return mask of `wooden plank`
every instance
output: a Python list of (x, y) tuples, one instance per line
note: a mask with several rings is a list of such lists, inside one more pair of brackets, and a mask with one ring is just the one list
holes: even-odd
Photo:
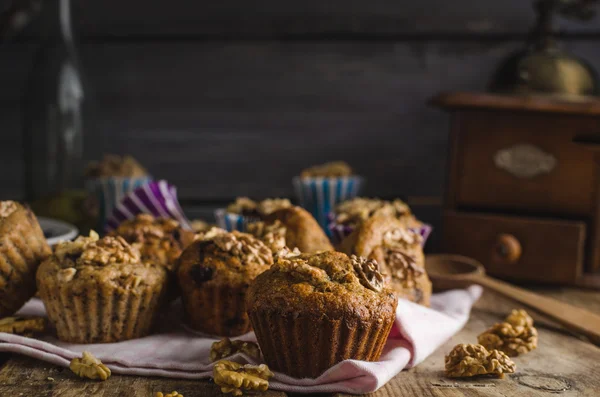
[[(144, 1), (134, 0), (123, 2), (117, 0), (97, 1), (74, 2), (74, 13), (78, 30), (89, 36), (115, 36), (120, 37), (143, 36), (157, 37), (189, 35), (203, 35), (211, 37), (263, 38), (321, 34), (383, 36), (394, 35), (477, 34), (515, 33), (525, 35), (531, 28), (534, 21), (532, 2), (524, 1), (499, 2), (492, 0), (474, 2), (467, 0), (456, 0), (452, 2), (441, 0), (425, 0), (417, 2), (395, 2), (387, 0), (376, 0), (367, 2), (360, 0), (333, 0), (325, 2), (314, 0), (298, 2), (267, 0), (248, 2), (240, 0), (228, 0), (216, 2), (201, 2), (186, 0), (167, 6), (159, 0)], [(574, 32), (596, 32), (600, 26), (598, 19), (586, 24), (559, 19), (558, 29)]]
[[(177, 391), (187, 397), (197, 397), (201, 396), (212, 397), (223, 396), (218, 386), (208, 380), (188, 380), (165, 378), (148, 378), (128, 376), (113, 375), (105, 382), (92, 381), (80, 378), (66, 368), (58, 367), (25, 357), (15, 357), (8, 361), (0, 370), (0, 395), (5, 396), (67, 397), (93, 396), (112, 397), (154, 397), (157, 392), (169, 393), (173, 391)], [(286, 397), (285, 393), (274, 391), (268, 391), (254, 394), (261, 397)]]

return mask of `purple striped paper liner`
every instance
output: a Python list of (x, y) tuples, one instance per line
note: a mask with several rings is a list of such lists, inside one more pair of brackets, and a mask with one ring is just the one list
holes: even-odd
[(175, 186), (171, 185), (166, 180), (160, 180), (147, 183), (125, 196), (115, 207), (107, 222), (105, 229), (108, 232), (117, 228), (119, 224), (126, 220), (132, 219), (137, 215), (143, 213), (151, 214), (156, 217), (176, 219), (185, 229), (192, 230), (191, 226), (180, 205), (177, 198), (177, 190)]
[(259, 221), (259, 219), (254, 217), (247, 217), (239, 214), (227, 212), (225, 208), (215, 210), (214, 214), (217, 226), (230, 232), (235, 230), (243, 232), (247, 231), (247, 224)]
[(297, 177), (293, 178), (293, 184), (296, 196), (300, 205), (312, 214), (327, 234), (330, 234), (327, 216), (338, 203), (357, 197), (360, 193), (365, 183), (364, 178), (357, 176), (348, 176), (350, 177), (328, 178), (321, 177), (311, 178), (303, 178)]
[[(327, 217), (329, 222), (328, 227), (332, 241), (335, 245), (340, 244), (344, 238), (350, 235), (354, 231), (354, 227), (348, 225), (340, 224), (335, 223), (335, 213), (329, 213)], [(422, 223), (422, 226), (418, 228), (409, 228), (412, 230), (420, 234), (422, 238), (422, 246), (424, 247), (428, 238), (433, 230), (432, 226), (428, 224)]]

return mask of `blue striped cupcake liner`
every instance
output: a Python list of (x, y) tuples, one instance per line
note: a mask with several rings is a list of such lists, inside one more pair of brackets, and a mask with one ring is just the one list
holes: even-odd
[(152, 181), (152, 177), (134, 178), (109, 177), (90, 180), (86, 181), (86, 189), (97, 198), (99, 210), (99, 222), (96, 230), (104, 230), (108, 218), (112, 213), (117, 204), (127, 195), (136, 189)]
[(247, 217), (239, 214), (233, 213), (229, 213), (223, 208), (215, 210), (215, 217), (217, 226), (230, 232), (235, 230), (243, 232), (247, 231), (247, 224), (255, 222), (260, 219), (253, 217)]
[(324, 230), (329, 234), (328, 223), (328, 215), (338, 203), (345, 201), (358, 196), (364, 185), (364, 178), (356, 176), (349, 177), (329, 178), (318, 177), (312, 178), (306, 178), (294, 177), (293, 184), (297, 199), (300, 205), (312, 214)]

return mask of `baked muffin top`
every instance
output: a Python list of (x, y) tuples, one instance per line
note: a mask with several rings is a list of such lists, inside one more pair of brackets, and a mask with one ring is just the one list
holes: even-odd
[(92, 178), (113, 177), (121, 177), (128, 178), (145, 177), (149, 175), (145, 168), (136, 160), (131, 156), (121, 156), (110, 154), (106, 154), (100, 162), (91, 162), (87, 167), (85, 173), (86, 177)]
[(259, 239), (269, 247), (274, 255), (286, 249), (286, 233), (287, 229), (279, 220), (275, 220), (275, 222), (269, 224), (261, 221), (248, 224), (247, 228), (247, 232)]
[(300, 175), (300, 178), (305, 178), (322, 177), (326, 178), (339, 177), (345, 177), (354, 175), (352, 169), (348, 163), (341, 161), (336, 161), (318, 165), (316, 165), (303, 170)]
[(121, 237), (106, 236), (100, 239), (97, 233), (91, 231), (89, 237), (80, 236), (75, 241), (63, 242), (56, 246), (54, 254), (47, 259), (41, 264), (37, 274), (38, 284), (49, 280), (60, 283), (74, 283), (73, 288), (83, 290), (91, 283), (95, 283), (123, 289), (134, 290), (148, 285), (152, 286), (166, 281), (166, 269), (156, 264), (142, 262), (139, 250), (129, 244)]
[(271, 250), (259, 239), (249, 234), (236, 231), (230, 232), (214, 227), (205, 233), (201, 233), (197, 236), (197, 240), (184, 250), (179, 259), (179, 268), (178, 272), (180, 283), (193, 282), (197, 286), (226, 284), (232, 286), (248, 285), (255, 277), (269, 268), (273, 263), (273, 255)]
[(337, 205), (334, 210), (335, 216), (335, 223), (355, 227), (362, 222), (374, 216), (381, 215), (396, 218), (402, 221), (408, 227), (420, 227), (422, 224), (415, 218), (407, 204), (399, 199), (391, 201), (382, 200), (375, 198), (364, 198), (359, 197), (342, 202)]
[(302, 208), (297, 206), (293, 206), (277, 210), (264, 218), (265, 222), (269, 224), (279, 221), (286, 229), (285, 237), (287, 246), (291, 248), (298, 248), (301, 252), (310, 253), (333, 250), (333, 247), (329, 239), (313, 216), (309, 212)]
[(230, 204), (225, 210), (229, 213), (233, 213), (246, 216), (259, 217), (263, 217), (268, 215), (279, 209), (291, 207), (292, 206), (291, 202), (287, 199), (276, 198), (270, 199), (265, 199), (261, 201), (255, 201), (247, 197), (238, 197), (235, 202)]
[(297, 256), (279, 257), (276, 262), (270, 269), (258, 276), (249, 289), (247, 297), (248, 310), (270, 311), (278, 315), (306, 315), (319, 317), (326, 316), (331, 319), (353, 316), (359, 321), (372, 321), (377, 318), (386, 318), (394, 313), (397, 303), (397, 298), (387, 286), (376, 261), (354, 256), (350, 257), (340, 252), (323, 252), (315, 254), (302, 254)]
[(173, 270), (177, 260), (182, 251), (194, 240), (195, 233), (184, 229), (180, 225), (178, 221), (168, 218), (156, 218), (150, 214), (138, 214), (135, 218), (122, 222), (119, 227), (109, 234), (111, 236), (120, 236), (129, 243), (137, 246), (140, 250), (143, 261), (151, 262), (166, 266), (169, 270)]

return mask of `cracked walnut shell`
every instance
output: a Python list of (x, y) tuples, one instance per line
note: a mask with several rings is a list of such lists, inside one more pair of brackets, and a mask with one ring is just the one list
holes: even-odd
[(247, 342), (239, 340), (232, 340), (228, 338), (215, 342), (211, 345), (210, 356), (210, 360), (214, 362), (230, 356), (238, 352), (243, 353), (256, 358), (260, 358), (260, 351), (258, 345), (253, 342)]
[(84, 351), (81, 358), (74, 358), (71, 362), (69, 367), (75, 374), (83, 378), (96, 379), (104, 381), (108, 379), (111, 375), (111, 370), (89, 352)]
[(214, 365), (213, 372), (214, 382), (221, 387), (222, 393), (231, 393), (235, 396), (242, 396), (243, 390), (248, 391), (266, 391), (269, 385), (268, 380), (274, 375), (269, 369), (267, 365), (263, 364), (257, 366), (248, 364), (244, 365), (229, 361), (221, 360)]
[(445, 373), (447, 377), (470, 377), (480, 375), (495, 375), (502, 379), (505, 373), (514, 373), (516, 368), (515, 364), (507, 355), (500, 351), (496, 350), (489, 351), (481, 345), (471, 344), (458, 344), (445, 358)]
[(538, 337), (537, 329), (533, 325), (533, 319), (523, 310), (513, 310), (511, 314), (507, 316), (504, 322), (496, 324), (477, 337), (479, 343), (488, 349), (496, 349), (501, 351), (512, 357), (527, 353), (537, 347)]

